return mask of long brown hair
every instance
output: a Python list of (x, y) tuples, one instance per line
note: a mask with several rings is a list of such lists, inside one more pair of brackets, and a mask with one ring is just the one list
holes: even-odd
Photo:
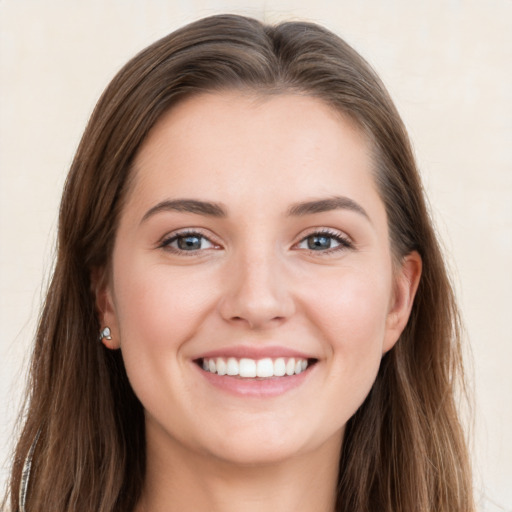
[(317, 97), (355, 121), (367, 136), (373, 149), (376, 182), (387, 212), (392, 247), (397, 261), (415, 249), (423, 259), (423, 273), (409, 322), (395, 347), (384, 356), (378, 376), (367, 399), (348, 423), (340, 460), (337, 510), (356, 512), (469, 512), (474, 510), (468, 457), (454, 398), (455, 386), (462, 376), (459, 319), (453, 293), (424, 199), (422, 187), (405, 128), (385, 88), (367, 63), (345, 42), (327, 30), (311, 23), (293, 22), (270, 26), (249, 18), (225, 14), (199, 20), (154, 43), (129, 62), (112, 81), (97, 104), (82, 139), (66, 183), (60, 211), (57, 262), (40, 319), (32, 361), (26, 419), (15, 454), (10, 487), (11, 508), (16, 511), (23, 465), (31, 447), (35, 447), (27, 498), (26, 511), (132, 511), (140, 496), (145, 475), (145, 440), (143, 408), (130, 387), (119, 351), (111, 352), (98, 342), (99, 327), (91, 284), (91, 273), (109, 264), (119, 216), (130, 178), (131, 164), (144, 139), (161, 115), (183, 98), (206, 91), (240, 89), (271, 94), (293, 91)]

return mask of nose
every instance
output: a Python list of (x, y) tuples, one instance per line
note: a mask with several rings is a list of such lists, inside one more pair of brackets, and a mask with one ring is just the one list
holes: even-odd
[(243, 258), (239, 258), (227, 272), (224, 292), (219, 307), (220, 313), (224, 320), (233, 324), (244, 325), (253, 330), (260, 330), (283, 324), (295, 311), (295, 305), (286, 274), (286, 270), (277, 257), (270, 255), (247, 255)]

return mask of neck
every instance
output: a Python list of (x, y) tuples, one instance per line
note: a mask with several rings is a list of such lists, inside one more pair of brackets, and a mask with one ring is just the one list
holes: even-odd
[(279, 512), (334, 512), (335, 505), (341, 435), (313, 452), (305, 453), (283, 461), (254, 465), (240, 465), (192, 452), (172, 440), (167, 443), (167, 449), (163, 449), (159, 442), (157, 447), (148, 439), (146, 477), (143, 496), (135, 512), (196, 512), (200, 511), (219, 512), (254, 512), (264, 510)]

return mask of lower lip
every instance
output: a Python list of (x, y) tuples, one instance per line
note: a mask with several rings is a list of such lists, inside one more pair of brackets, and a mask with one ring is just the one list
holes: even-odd
[(249, 397), (272, 397), (281, 395), (303, 384), (309, 377), (314, 366), (313, 364), (299, 374), (289, 376), (266, 378), (243, 378), (224, 375), (224, 376), (209, 372), (204, 370), (194, 363), (197, 369), (207, 381), (210, 384), (222, 390), (234, 395)]

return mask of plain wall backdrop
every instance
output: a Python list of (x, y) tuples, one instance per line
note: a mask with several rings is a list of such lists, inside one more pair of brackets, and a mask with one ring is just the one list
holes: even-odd
[(326, 25), (353, 45), (376, 69), (387, 86), (409, 130), (435, 218), (446, 251), (465, 320), (474, 363), (469, 372), (475, 392), (474, 453), (476, 490), (482, 511), (512, 510), (512, 336), (509, 326), (512, 307), (512, 0), (442, 0), (422, 1), (400, 0), (270, 0), (214, 0), (0, 0), (0, 419), (0, 487), (7, 478), (13, 428), (18, 413), (37, 316), (52, 267), (57, 214), (62, 185), (85, 124), (98, 97), (118, 69), (140, 49), (178, 27), (200, 17), (221, 12), (236, 12), (271, 22), (287, 19), (305, 19)]

